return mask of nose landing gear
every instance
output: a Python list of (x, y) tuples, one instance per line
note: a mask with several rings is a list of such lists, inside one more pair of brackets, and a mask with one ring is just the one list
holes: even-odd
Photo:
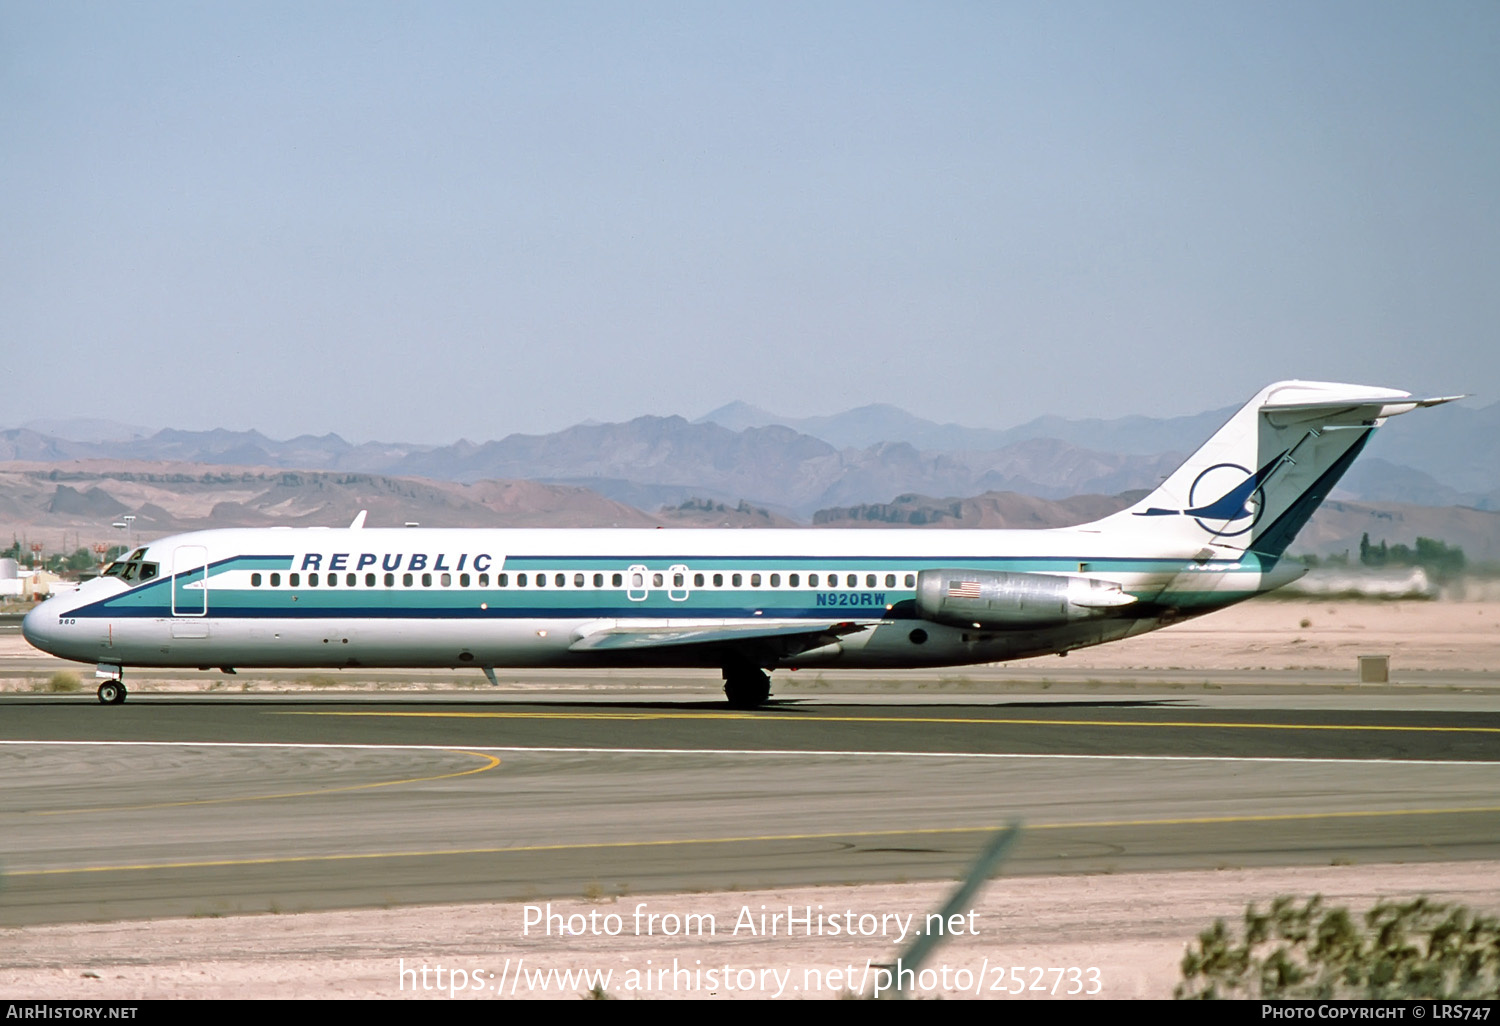
[(98, 686), (97, 693), (98, 700), (102, 704), (120, 704), (125, 701), (128, 693), (123, 680), (118, 678), (112, 678), (104, 681)]

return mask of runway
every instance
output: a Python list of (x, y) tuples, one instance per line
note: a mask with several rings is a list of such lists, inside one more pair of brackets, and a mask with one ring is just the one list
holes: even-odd
[(1226, 689), (1195, 695), (1163, 689), (1120, 695), (1013, 693), (968, 696), (852, 693), (783, 699), (756, 713), (733, 712), (711, 695), (686, 692), (532, 692), (504, 697), (133, 696), (123, 707), (100, 707), (90, 695), (0, 697), (0, 925), (32, 923), (861, 882), (953, 879), (998, 826), (1019, 819), (1026, 828), (1007, 875), (1500, 859), (1500, 706), (1490, 694), (1395, 695), (1303, 688), (1296, 703)]

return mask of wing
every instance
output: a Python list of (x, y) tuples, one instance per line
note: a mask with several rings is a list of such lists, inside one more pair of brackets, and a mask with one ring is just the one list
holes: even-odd
[(684, 623), (680, 621), (665, 621), (657, 625), (637, 625), (621, 626), (610, 622), (592, 630), (586, 627), (569, 647), (570, 651), (622, 651), (698, 645), (737, 645), (747, 643), (767, 643), (775, 645), (789, 655), (830, 644), (843, 636), (868, 629), (871, 623), (814, 621), (793, 621), (713, 622)]

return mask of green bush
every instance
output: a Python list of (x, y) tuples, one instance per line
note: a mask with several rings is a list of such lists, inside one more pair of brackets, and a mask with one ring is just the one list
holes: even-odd
[(1245, 912), (1243, 936), (1236, 936), (1220, 919), (1189, 948), (1182, 962), (1183, 980), (1173, 994), (1177, 999), (1337, 999), (1500, 998), (1500, 920), (1477, 914), (1463, 906), (1437, 903), (1421, 897), (1409, 902), (1381, 901), (1363, 916), (1363, 926), (1344, 908), (1326, 908), (1320, 895), (1300, 904), (1292, 897), (1278, 897), (1264, 914), (1252, 903)]
[(70, 693), (79, 691), (81, 687), (81, 682), (78, 675), (70, 671), (58, 671), (51, 675), (46, 684), (46, 691), (50, 693)]

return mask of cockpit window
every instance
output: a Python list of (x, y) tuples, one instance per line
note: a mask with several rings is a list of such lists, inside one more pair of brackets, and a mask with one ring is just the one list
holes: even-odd
[(145, 562), (136, 557), (144, 556), (145, 549), (140, 549), (128, 560), (114, 562), (104, 571), (104, 575), (117, 577), (128, 583), (142, 583), (157, 577), (159, 570), (159, 564), (152, 562)]

